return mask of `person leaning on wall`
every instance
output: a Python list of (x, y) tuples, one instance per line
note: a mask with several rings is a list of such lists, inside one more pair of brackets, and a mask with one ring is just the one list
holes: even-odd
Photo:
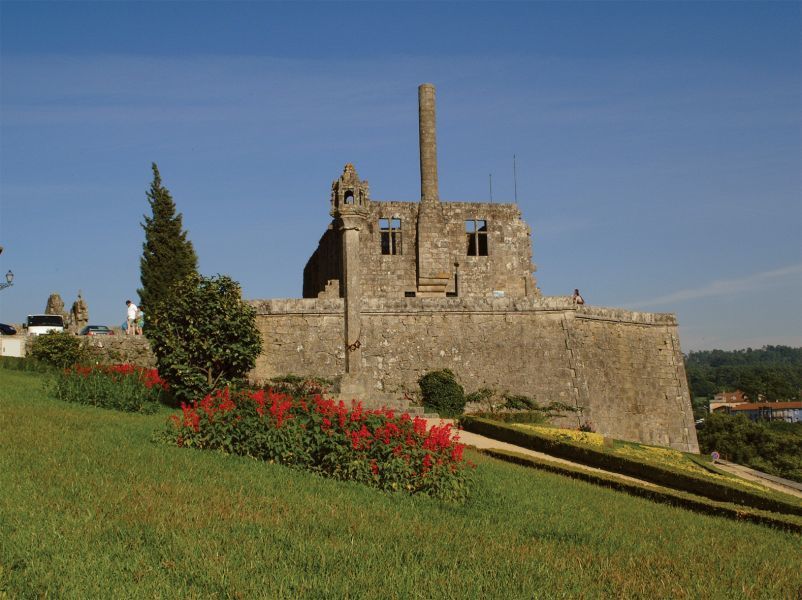
[(586, 303), (585, 302), (578, 289), (575, 289), (572, 296), (572, 302), (577, 305), (583, 305)]

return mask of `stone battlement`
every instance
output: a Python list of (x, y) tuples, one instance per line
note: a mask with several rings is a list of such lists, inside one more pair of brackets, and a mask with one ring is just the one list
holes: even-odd
[[(633, 311), (625, 309), (574, 304), (569, 296), (542, 296), (515, 298), (481, 298), (477, 297), (457, 298), (428, 298), (424, 297), (400, 298), (361, 298), (361, 314), (418, 314), (440, 312), (473, 313), (497, 313), (568, 311), (573, 313), (574, 318), (604, 320), (623, 323), (664, 326), (677, 324), (676, 317), (673, 313), (656, 313)], [(247, 301), (255, 309), (258, 315), (305, 314), (343, 314), (344, 299), (316, 299), (268, 299)]]

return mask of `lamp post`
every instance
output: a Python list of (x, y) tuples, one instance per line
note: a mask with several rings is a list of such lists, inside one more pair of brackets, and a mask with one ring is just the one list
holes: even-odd
[(14, 274), (10, 269), (5, 275), (6, 283), (0, 283), (0, 290), (10, 287), (13, 285)]

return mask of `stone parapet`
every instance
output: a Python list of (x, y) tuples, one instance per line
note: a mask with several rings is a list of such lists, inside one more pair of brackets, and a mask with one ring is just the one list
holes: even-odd
[(261, 299), (245, 301), (256, 310), (257, 315), (280, 314), (342, 314), (344, 307), (344, 300), (341, 298), (307, 298), (303, 299)]
[[(573, 303), (570, 296), (542, 296), (505, 298), (485, 297), (466, 297), (428, 298), (424, 297), (394, 298), (361, 298), (361, 312), (379, 314), (423, 314), (440, 312), (473, 313), (509, 313), (563, 311), (570, 313), (573, 318), (599, 320), (646, 325), (674, 326), (678, 323), (673, 313), (654, 313), (585, 305), (579, 306)], [(315, 298), (311, 299), (281, 299), (248, 301), (256, 310), (257, 314), (342, 314), (345, 302), (340, 298)]]

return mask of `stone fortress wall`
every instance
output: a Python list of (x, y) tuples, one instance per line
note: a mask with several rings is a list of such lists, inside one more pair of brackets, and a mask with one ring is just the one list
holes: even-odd
[(452, 368), (468, 392), (485, 387), (533, 396), (542, 404), (558, 400), (583, 409), (580, 417), (573, 415), (566, 424), (592, 423), (600, 434), (698, 452), (687, 383), (674, 316), (575, 305), (566, 297), (543, 297), (533, 275), (531, 231), (515, 204), (440, 202), (438, 182), (434, 85), (424, 84), (418, 88), (421, 191), (420, 202), (382, 202), (370, 200), (369, 185), (349, 162), (331, 187), (330, 210), (332, 220), (304, 270), (303, 299), (253, 301), (265, 346), (252, 375), (259, 380), (289, 373), (337, 378), (340, 398), (359, 398), (371, 405), (396, 405), (403, 392), (417, 390), (417, 380), (425, 371)]
[[(361, 306), (361, 369), (380, 392), (397, 396), (418, 389), (417, 380), (426, 371), (450, 367), (469, 393), (483, 387), (533, 396), (542, 404), (557, 400), (582, 408), (581, 422), (591, 422), (598, 432), (617, 438), (671, 447), (683, 451), (698, 452), (675, 316), (573, 305), (567, 297), (540, 298), (365, 298)], [(336, 378), (344, 372), (346, 351), (343, 341), (343, 299), (295, 299), (250, 301), (257, 311), (257, 322), (265, 345), (251, 376), (260, 380), (288, 373)], [(572, 416), (564, 424), (577, 427), (578, 417)]]

